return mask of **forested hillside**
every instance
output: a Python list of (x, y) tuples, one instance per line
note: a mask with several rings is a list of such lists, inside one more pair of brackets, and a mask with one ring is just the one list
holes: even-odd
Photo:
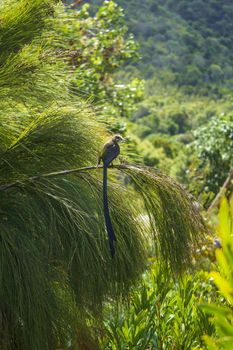
[(203, 0), (193, 0), (189, 1), (179, 0), (170, 0), (162, 1), (158, 0), (132, 1), (118, 0), (117, 3), (125, 9), (127, 23), (129, 27), (129, 31), (133, 33), (140, 44), (140, 51), (142, 55), (142, 60), (139, 67), (145, 77), (150, 78), (152, 74), (157, 76), (166, 81), (174, 81), (179, 85), (202, 86), (206, 84), (219, 83), (230, 86), (229, 85), (233, 77), (232, 58), (233, 41), (232, 37), (233, 27), (232, 19), (233, 13), (233, 5), (231, 1)]
[[(203, 0), (186, 1), (182, 0), (172, 0), (162, 1), (158, 0), (132, 1), (117, 0), (117, 3), (124, 9), (125, 17), (129, 32), (133, 34), (139, 45), (141, 59), (134, 63), (129, 62), (118, 75), (123, 81), (127, 81), (129, 76), (139, 77), (145, 80), (145, 92), (143, 100), (137, 105), (137, 111), (133, 113), (127, 121), (128, 129), (132, 130), (138, 146), (138, 150), (145, 163), (152, 166), (158, 166), (171, 174), (187, 185), (196, 195), (201, 195), (207, 206), (224, 181), (232, 166), (232, 119), (233, 109), (231, 89), (233, 85), (233, 54), (232, 25), (233, 3), (229, 1)], [(90, 9), (96, 9), (102, 1), (94, 0), (90, 2)], [(203, 138), (209, 142), (203, 144)]]

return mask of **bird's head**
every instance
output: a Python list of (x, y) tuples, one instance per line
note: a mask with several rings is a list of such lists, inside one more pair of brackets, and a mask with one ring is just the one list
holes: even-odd
[(124, 140), (122, 136), (118, 134), (116, 135), (114, 135), (112, 139), (112, 140), (114, 143), (118, 143)]

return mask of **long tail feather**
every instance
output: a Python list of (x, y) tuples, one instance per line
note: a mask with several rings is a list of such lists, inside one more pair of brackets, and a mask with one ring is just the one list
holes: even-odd
[(103, 203), (105, 222), (109, 240), (109, 244), (111, 256), (114, 257), (115, 253), (115, 247), (116, 237), (113, 229), (109, 212), (108, 204), (107, 189), (107, 166), (104, 166), (103, 169)]

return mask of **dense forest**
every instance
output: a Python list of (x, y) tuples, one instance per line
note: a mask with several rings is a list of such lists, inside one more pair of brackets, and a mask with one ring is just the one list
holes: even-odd
[[(145, 93), (135, 112), (131, 114), (127, 124), (130, 129), (130, 122), (137, 123), (136, 127), (132, 126), (133, 134), (139, 138), (139, 152), (142, 156), (145, 163), (151, 166), (158, 166), (187, 185), (192, 192), (197, 195), (206, 207), (210, 206), (211, 201), (227, 177), (232, 167), (232, 115), (233, 109), (231, 92), (233, 81), (233, 61), (232, 22), (233, 4), (229, 1), (163, 1), (128, 1), (120, 0), (116, 2), (124, 9), (125, 17), (129, 33), (133, 33), (138, 46), (140, 57), (135, 63), (127, 62), (124, 71), (118, 73), (123, 82), (130, 76), (137, 77), (145, 81)], [(90, 1), (90, 8), (100, 5), (100, 1)]]
[[(230, 1), (204, 0), (87, 1), (76, 0), (0, 0), (0, 249), (0, 350), (231, 350), (233, 342), (233, 200), (232, 196), (233, 162), (233, 59), (232, 19), (233, 5)], [(103, 146), (115, 134), (123, 140), (119, 157), (108, 165), (108, 199), (103, 189), (107, 171), (105, 164), (97, 165)], [(114, 255), (110, 245), (109, 224), (114, 235)]]
[(143, 58), (139, 67), (144, 73), (146, 78), (156, 75), (166, 81), (171, 81), (180, 86), (195, 86), (204, 87), (209, 85), (212, 89), (212, 83), (220, 83), (220, 85), (230, 86), (232, 77), (232, 26), (231, 19), (233, 12), (233, 7), (231, 2), (227, 1), (179, 1), (144, 1), (143, 4), (138, 1), (130, 2), (119, 0), (118, 2), (126, 11), (129, 30), (134, 33), (136, 38), (140, 43), (141, 50)]

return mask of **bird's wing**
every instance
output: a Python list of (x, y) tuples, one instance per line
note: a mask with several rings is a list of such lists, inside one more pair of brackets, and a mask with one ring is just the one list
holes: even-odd
[(108, 145), (108, 146), (105, 150), (105, 151), (102, 156), (102, 157), (104, 164), (108, 166), (119, 154), (120, 152), (120, 148), (118, 144), (110, 144), (112, 145)]

